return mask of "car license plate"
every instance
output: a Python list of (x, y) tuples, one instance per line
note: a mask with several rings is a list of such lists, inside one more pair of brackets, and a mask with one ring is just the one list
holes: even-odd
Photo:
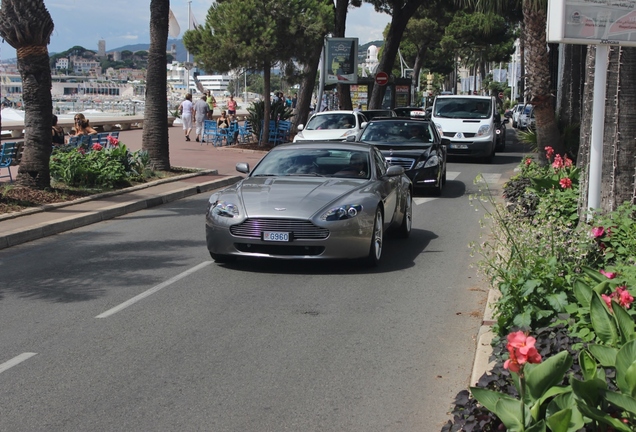
[(290, 241), (290, 233), (288, 232), (282, 232), (264, 231), (263, 234), (263, 240), (266, 241), (287, 242)]
[(450, 147), (452, 149), (468, 149), (468, 145), (464, 144), (451, 144)]

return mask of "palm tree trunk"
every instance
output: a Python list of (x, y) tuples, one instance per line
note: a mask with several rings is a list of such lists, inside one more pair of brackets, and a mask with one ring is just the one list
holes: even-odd
[(170, 4), (169, 0), (151, 0), (150, 7), (151, 16), (150, 23), (150, 45), (148, 55), (148, 61), (146, 95), (146, 109), (144, 115), (144, 125), (142, 139), (142, 148), (148, 152), (152, 168), (161, 171), (169, 171), (171, 167), (169, 155), (168, 121), (167, 119), (168, 109), (166, 93), (167, 83), (166, 66), (167, 60), (166, 47), (168, 36), (168, 24)]
[[(347, 12), (349, 4), (349, 0), (336, 0), (335, 9), (335, 26), (334, 37), (345, 37), (345, 33)], [(339, 103), (339, 108), (347, 110), (353, 109), (352, 104), (350, 88), (350, 84), (338, 84), (337, 87)]]
[(547, 7), (536, 7), (532, 2), (525, 0), (523, 4), (523, 10), (525, 29), (525, 50), (528, 88), (526, 90), (530, 96), (530, 101), (533, 105), (536, 119), (537, 143), (540, 163), (544, 164), (548, 161), (545, 157), (545, 146), (551, 146), (557, 154), (565, 155), (565, 150), (556, 121), (553, 96), (546, 37)]
[(315, 85), (317, 75), (317, 71), (323, 47), (322, 41), (321, 43), (312, 48), (314, 53), (303, 68), (303, 79), (298, 96), (297, 107), (297, 112), (294, 118), (294, 131), (296, 131), (299, 124), (306, 124), (309, 116), (309, 110), (312, 96)]
[(259, 146), (264, 146), (268, 144), (269, 140), (269, 126), (271, 115), (271, 98), (270, 94), (271, 90), (271, 64), (268, 60), (263, 63), (264, 75), (264, 112), (263, 119), (262, 136), (260, 141)]

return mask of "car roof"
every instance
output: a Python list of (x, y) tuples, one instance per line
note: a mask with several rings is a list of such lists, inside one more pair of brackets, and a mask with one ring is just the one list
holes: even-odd
[(432, 121), (428, 118), (418, 117), (396, 116), (398, 117), (378, 117), (371, 120), (368, 122), (389, 121), (405, 121), (422, 122), (429, 123), (429, 125)]
[(356, 151), (369, 151), (369, 144), (350, 141), (327, 142), (313, 141), (308, 142), (288, 143), (277, 145), (269, 152), (290, 149), (330, 149)]
[(352, 110), (334, 110), (330, 111), (323, 111), (315, 113), (314, 112), (314, 116), (324, 115), (333, 114), (354, 114), (356, 113)]
[(439, 95), (435, 98), (438, 99), (445, 99), (470, 98), (479, 99), (490, 100), (495, 97), (493, 96), (473, 95)]

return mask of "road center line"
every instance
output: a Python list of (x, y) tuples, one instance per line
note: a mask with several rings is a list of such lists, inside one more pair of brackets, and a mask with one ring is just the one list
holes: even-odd
[(0, 364), (0, 373), (4, 372), (12, 367), (17, 365), (33, 356), (37, 355), (37, 353), (33, 353), (27, 352), (28, 353), (23, 353), (4, 363)]
[(109, 310), (96, 316), (95, 318), (106, 318), (116, 313), (153, 294), (175, 282), (207, 266), (213, 263), (211, 261), (206, 261), (156, 286), (144, 292)]

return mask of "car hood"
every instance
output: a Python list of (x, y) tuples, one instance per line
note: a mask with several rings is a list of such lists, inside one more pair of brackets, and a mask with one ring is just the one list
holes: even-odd
[(298, 139), (303, 140), (310, 140), (314, 141), (327, 140), (334, 140), (339, 139), (344, 140), (347, 138), (342, 135), (349, 131), (353, 132), (349, 135), (353, 135), (358, 131), (348, 128), (350, 129), (332, 129), (310, 130), (305, 130), (301, 131), (302, 137), (298, 135)]
[(266, 216), (309, 218), (332, 202), (363, 187), (369, 180), (352, 179), (314, 178), (288, 176), (290, 177), (261, 177), (247, 178), (238, 185), (236, 192), (240, 197), (246, 213), (248, 217), (268, 217)]
[(406, 154), (412, 155), (413, 154), (420, 154), (428, 152), (431, 148), (433, 144), (426, 144), (420, 143), (416, 145), (402, 144), (398, 145), (392, 144), (386, 144), (375, 142), (374, 141), (373, 145), (384, 153), (392, 153), (393, 155)]
[(439, 118), (435, 118), (434, 121), (435, 123), (440, 125), (444, 133), (454, 132), (471, 133), (477, 133), (479, 129), (482, 125), (489, 125), (493, 122), (491, 118), (485, 119), (459, 119)]

